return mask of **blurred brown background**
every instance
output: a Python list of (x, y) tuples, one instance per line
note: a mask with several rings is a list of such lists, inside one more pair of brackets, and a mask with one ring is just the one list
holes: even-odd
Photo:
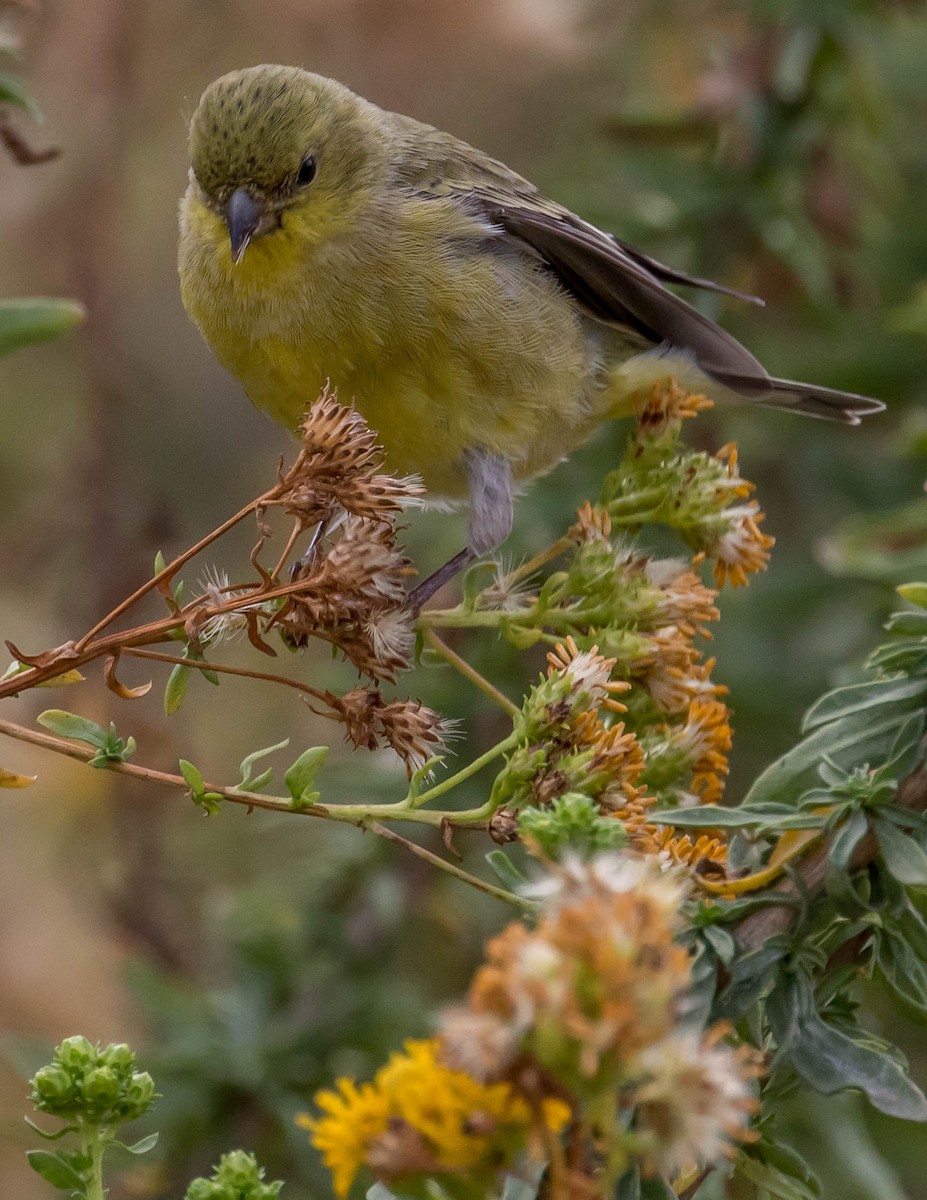
[[(743, 594), (725, 596), (716, 651), (738, 721), (732, 794), (795, 736), (803, 705), (872, 645), (896, 581), (888, 542), (864, 540), (865, 562), (838, 530), (839, 521), (917, 499), (923, 479), (927, 249), (926, 181), (927, 14), (922, 3), (527, 0), (39, 0), (0, 8), (23, 47), (22, 70), (48, 119), (41, 128), (16, 120), (31, 142), (62, 147), (59, 160), (25, 169), (0, 155), (0, 293), (77, 296), (89, 309), (83, 330), (0, 361), (0, 632), (28, 651), (55, 645), (80, 631), (147, 576), (158, 547), (170, 557), (269, 484), (286, 441), (213, 361), (180, 307), (175, 270), (176, 206), (186, 182), (185, 124), (205, 84), (229, 69), (266, 60), (293, 63), (336, 77), (372, 100), (445, 128), (500, 157), (588, 216), (675, 265), (757, 291), (771, 302), (765, 313), (724, 302), (723, 317), (776, 371), (882, 395), (893, 411), (860, 431), (800, 426), (785, 416), (715, 413), (695, 435), (714, 447), (735, 436), (779, 543), (770, 572)], [(182, 1195), (184, 1181), (234, 1145), (259, 1149), (296, 1197), (328, 1193), (289, 1117), (335, 1071), (367, 1071), (403, 1036), (423, 1033), (429, 1008), (462, 988), (483, 936), (508, 917), (351, 831), (228, 813), (210, 822), (183, 800), (3, 743), (0, 764), (41, 780), (0, 800), (0, 1194), (31, 1200), (49, 1192), (25, 1167), (24, 1080), (53, 1042), (71, 1033), (138, 1044), (165, 1094), (153, 1126), (165, 1129), (166, 1156), (113, 1182), (112, 1197)], [(181, 715), (165, 721), (157, 694), (128, 706), (93, 684), (46, 698), (136, 735), (144, 761), (169, 767), (182, 755), (222, 777), (249, 751), (289, 735), (295, 748), (332, 739), (332, 731), (299, 703), (225, 682), (218, 693), (196, 679)], [(795, 1134), (823, 1152), (827, 1195), (893, 1195), (891, 1175), (867, 1175), (868, 1133), (855, 1106), (795, 1111)], [(620, 442), (611, 430), (522, 502), (512, 552), (536, 549), (560, 528)], [(390, 760), (341, 754), (323, 783), (333, 798), (394, 796), (403, 775)], [(908, 1194), (926, 1196), (927, 1134), (885, 1122), (870, 1128), (905, 1176)], [(470, 722), (477, 744), (497, 734), (477, 702), (433, 671), (406, 689)], [(463, 517), (416, 516), (409, 542), (430, 567), (461, 540)], [(516, 694), (523, 668), (507, 650), (476, 649)], [(347, 675), (314, 658), (287, 664), (306, 678), (347, 684)], [(885, 1025), (904, 1041), (925, 1083), (927, 1056), (888, 1010)], [(9, 706), (13, 717), (29, 723), (40, 707), (33, 699)], [(838, 1155), (827, 1138), (852, 1128)], [(246, 537), (225, 568), (246, 561)]]

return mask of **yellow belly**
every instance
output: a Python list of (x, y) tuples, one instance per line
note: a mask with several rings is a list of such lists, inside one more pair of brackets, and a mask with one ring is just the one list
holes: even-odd
[(222, 363), (239, 378), (251, 401), (292, 430), (328, 380), (343, 402), (354, 402), (381, 439), (390, 471), (421, 474), (430, 492), (453, 496), (466, 491), (460, 457), (467, 448), (482, 447), (508, 457), (517, 477), (530, 477), (554, 465), (586, 435), (601, 401), (601, 380), (593, 346), (576, 305), (545, 275), (519, 256), (447, 248), (430, 223), (442, 219), (435, 206), (412, 208), (369, 232), (321, 247), (287, 218), (282, 228), (251, 243), (240, 265), (232, 265), (223, 221), (189, 196), (182, 214), (180, 265), (183, 302)]

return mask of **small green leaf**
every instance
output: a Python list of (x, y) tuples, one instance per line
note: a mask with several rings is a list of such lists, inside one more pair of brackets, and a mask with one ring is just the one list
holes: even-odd
[(165, 689), (163, 701), (163, 708), (166, 715), (171, 716), (179, 710), (183, 702), (190, 680), (192, 668), (178, 663), (174, 665), (170, 673)]
[(305, 750), (285, 773), (284, 780), (294, 805), (304, 807), (313, 804), (319, 795), (311, 790), (316, 776), (330, 749), (324, 745)]
[(43, 120), (42, 114), (36, 102), (29, 91), (26, 85), (18, 76), (6, 71), (0, 71), (0, 103), (13, 105), (27, 112), (35, 121), (39, 122)]
[(659, 1174), (640, 1179), (640, 1194), (641, 1200), (676, 1200), (676, 1194), (663, 1178)]
[(908, 886), (927, 886), (927, 854), (916, 841), (888, 821), (876, 820), (874, 826), (886, 868), (899, 882)]
[(827, 693), (808, 709), (802, 723), (802, 732), (807, 733), (829, 722), (885, 704), (921, 696), (927, 693), (927, 679), (897, 679), (872, 681), (844, 686)]
[(839, 870), (846, 871), (853, 853), (861, 839), (867, 833), (868, 823), (865, 814), (858, 810), (851, 813), (847, 820), (837, 830), (831, 843), (828, 856), (831, 864)]
[(189, 761), (184, 759), (179, 759), (179, 768), (182, 776), (188, 785), (195, 794), (200, 794), (205, 791), (205, 786), (203, 776), (197, 767)]
[(496, 849), (485, 855), (485, 860), (502, 884), (511, 890), (516, 891), (525, 886), (528, 881), (525, 877), (511, 861), (502, 849)]
[(641, 1179), (639, 1166), (632, 1166), (627, 1169), (618, 1180), (614, 1195), (614, 1200), (640, 1200), (641, 1194)]
[(77, 325), (84, 317), (84, 308), (75, 301), (44, 298), (0, 300), (0, 355), (4, 355), (24, 346), (56, 337)]
[[(908, 695), (891, 703), (881, 703), (873, 709), (863, 709), (821, 726), (763, 771), (750, 788), (744, 802), (745, 806), (755, 809), (768, 801), (796, 804), (804, 792), (815, 785), (819, 765), (825, 756), (830, 756), (845, 770), (882, 760), (891, 747), (898, 729), (919, 702), (919, 695)], [(920, 681), (926, 690), (927, 681)]]
[(47, 1182), (57, 1189), (75, 1189), (83, 1187), (84, 1181), (80, 1173), (64, 1158), (60, 1155), (46, 1150), (32, 1150), (27, 1152), (27, 1158), (31, 1168)]
[(927, 583), (909, 583), (898, 586), (896, 590), (907, 601), (923, 609), (927, 609)]
[(130, 1145), (117, 1141), (114, 1143), (129, 1153), (138, 1156), (144, 1155), (155, 1147), (159, 1139), (159, 1133), (155, 1132), (147, 1136)]
[(286, 748), (289, 744), (288, 738), (274, 745), (260, 749), (246, 756), (240, 763), (240, 779), (238, 788), (257, 791), (270, 780), (272, 773), (269, 769), (256, 778), (252, 778), (251, 770), (254, 764), (263, 758), (279, 750)]
[(50, 1141), (59, 1140), (64, 1137), (69, 1133), (76, 1131), (77, 1127), (68, 1123), (60, 1129), (53, 1132), (46, 1131), (39, 1126), (28, 1116), (24, 1116), (25, 1123), (37, 1134), (45, 1140)]
[(86, 742), (98, 749), (102, 749), (108, 744), (109, 734), (98, 724), (91, 720), (63, 710), (50, 709), (43, 712), (36, 718), (37, 723), (59, 737)]
[(156, 554), (154, 561), (154, 575), (156, 576), (161, 574), (166, 568), (166, 561), (164, 557), (163, 552), (159, 549)]

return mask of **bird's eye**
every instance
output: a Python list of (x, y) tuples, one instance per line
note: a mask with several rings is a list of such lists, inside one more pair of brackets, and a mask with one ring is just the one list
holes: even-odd
[(316, 158), (312, 155), (308, 155), (303, 159), (296, 176), (296, 182), (298, 186), (305, 186), (311, 183), (315, 177), (316, 173)]

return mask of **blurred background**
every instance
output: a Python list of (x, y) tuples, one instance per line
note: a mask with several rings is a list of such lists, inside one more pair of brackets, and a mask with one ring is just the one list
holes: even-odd
[[(76, 296), (90, 312), (81, 331), (0, 360), (0, 633), (30, 652), (74, 637), (147, 576), (158, 548), (170, 558), (271, 483), (286, 436), (253, 410), (200, 341), (180, 306), (175, 271), (176, 203), (186, 184), (185, 125), (205, 84), (229, 69), (263, 61), (289, 62), (336, 77), (374, 101), (447, 129), (511, 164), (555, 197), (672, 265), (766, 297), (766, 310), (704, 295), (699, 302), (748, 343), (773, 372), (881, 396), (890, 410), (858, 431), (731, 409), (702, 417), (692, 435), (708, 449), (736, 439), (777, 543), (769, 573), (722, 599), (715, 676), (730, 687), (736, 732), (730, 798), (796, 737), (803, 708), (824, 688), (850, 676), (876, 639), (897, 583), (927, 574), (927, 341), (927, 4), (900, 0), (469, 0), (25, 0), (0, 6), (3, 34), (47, 121), (12, 120), (31, 145), (61, 147), (58, 160), (26, 168), (0, 153), (0, 294)], [(485, 938), (511, 914), (357, 831), (233, 811), (210, 820), (183, 799), (4, 743), (1, 765), (41, 776), (35, 788), (1, 793), (0, 881), (0, 1194), (35, 1200), (50, 1192), (25, 1166), (24, 1080), (66, 1034), (134, 1043), (164, 1094), (149, 1125), (163, 1130), (160, 1158), (112, 1180), (111, 1200), (180, 1196), (187, 1180), (234, 1146), (255, 1150), (292, 1199), (330, 1196), (327, 1181), (291, 1117), (339, 1073), (369, 1074), (404, 1037), (427, 1034), (430, 1011), (462, 990)], [(170, 768), (181, 755), (223, 779), (245, 753), (289, 735), (293, 749), (332, 740), (334, 730), (299, 703), (226, 680), (218, 692), (195, 678), (180, 716), (165, 720), (158, 696), (124, 705), (95, 684), (48, 698), (136, 735), (145, 762)], [(789, 1136), (813, 1158), (828, 1197), (927, 1197), (927, 1131), (873, 1116), (854, 1100), (816, 1101), (790, 1111)], [(612, 427), (524, 498), (507, 554), (531, 553), (556, 536), (619, 452), (623, 433)], [(388, 756), (349, 754), (337, 746), (320, 782), (329, 799), (391, 799), (403, 786), (403, 773)], [(471, 750), (502, 736), (496, 717), (443, 670), (421, 670), (399, 686), (466, 724)], [(464, 517), (417, 513), (407, 534), (414, 558), (430, 569), (461, 544)], [(525, 665), (503, 646), (460, 642), (512, 696), (525, 686)], [(922, 1086), (927, 1082), (924, 1036), (873, 997), (882, 1029), (905, 1046)], [(350, 687), (350, 676), (315, 654), (288, 667), (319, 686)], [(218, 562), (235, 576), (249, 549), (244, 534)], [(8, 704), (10, 716), (29, 724), (43, 705), (33, 698)], [(487, 847), (460, 844), (474, 870)]]

